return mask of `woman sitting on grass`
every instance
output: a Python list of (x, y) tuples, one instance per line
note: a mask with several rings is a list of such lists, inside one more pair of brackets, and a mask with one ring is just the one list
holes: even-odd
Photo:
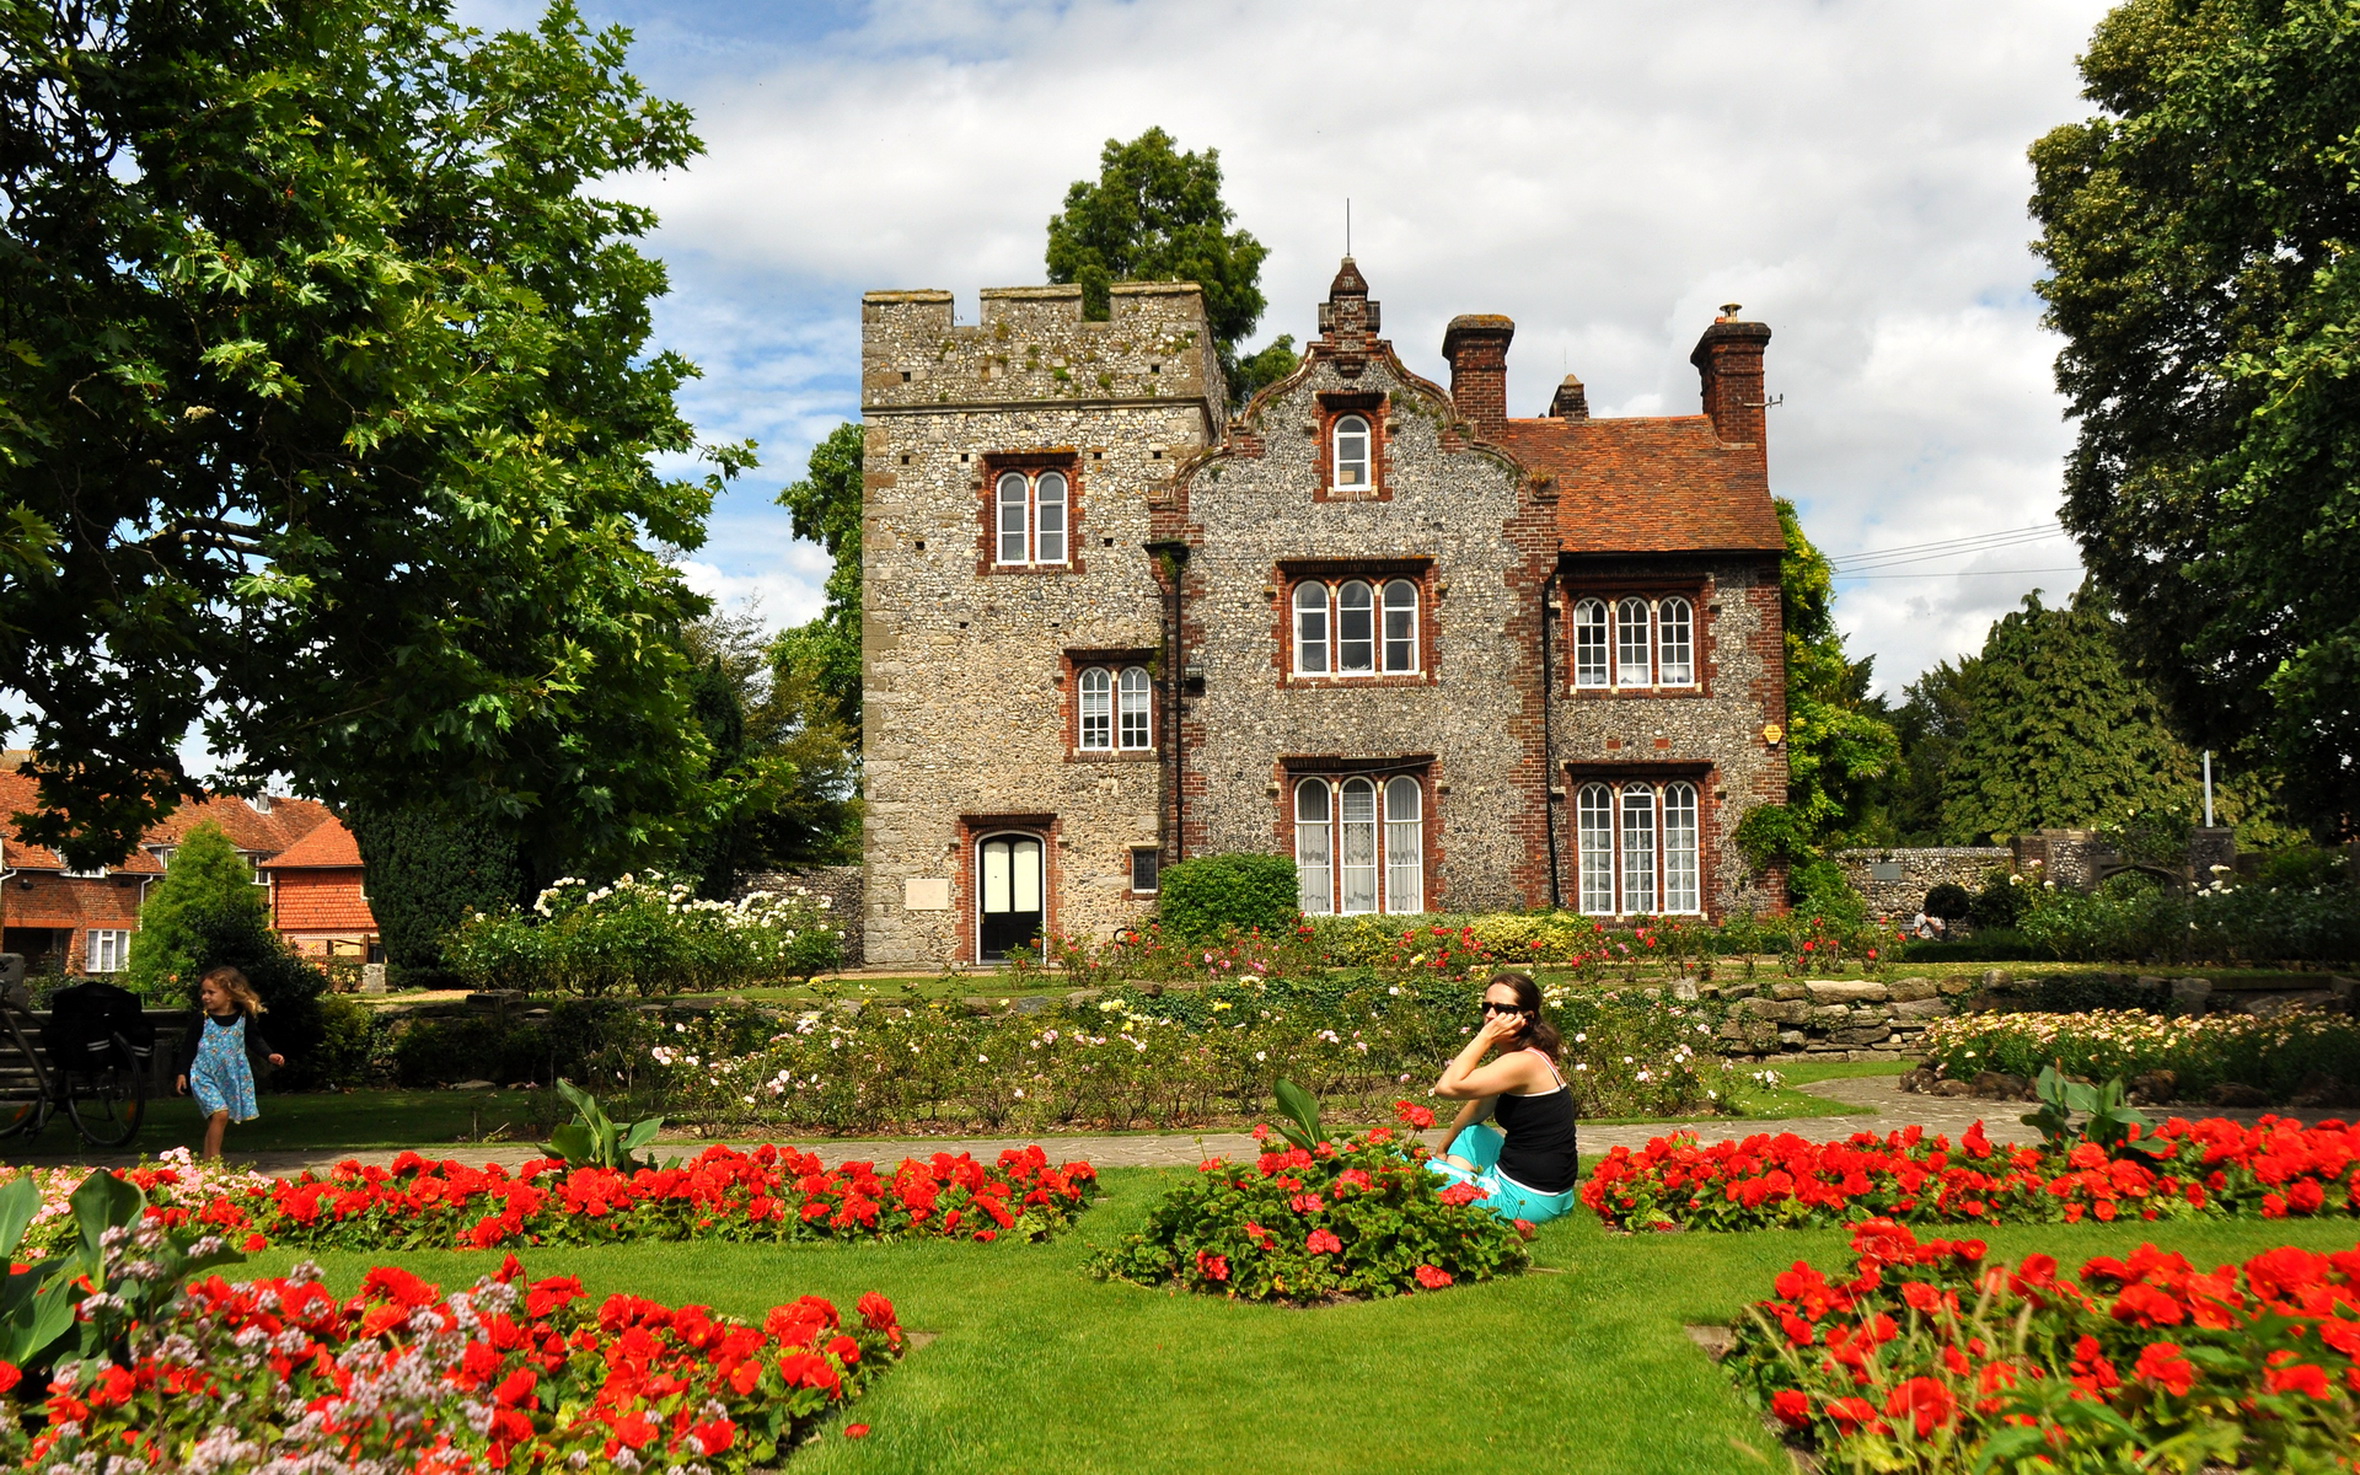
[[(1432, 1094), (1466, 1103), (1455, 1116), (1441, 1152), (1428, 1167), (1455, 1182), (1469, 1183), (1485, 1193), (1480, 1202), (1501, 1217), (1541, 1223), (1569, 1212), (1576, 1202), (1578, 1167), (1576, 1116), (1572, 1095), (1556, 1063), (1563, 1036), (1542, 1017), (1542, 997), (1533, 979), (1520, 973), (1496, 974), (1484, 992), (1481, 1027), (1445, 1069)], [(1481, 1062), (1496, 1044), (1503, 1053), (1488, 1065)]]

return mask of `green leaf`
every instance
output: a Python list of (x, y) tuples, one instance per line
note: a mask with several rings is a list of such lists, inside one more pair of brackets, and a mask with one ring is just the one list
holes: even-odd
[(103, 1262), (103, 1235), (107, 1229), (135, 1224), (141, 1219), (146, 1200), (140, 1189), (104, 1169), (92, 1173), (71, 1195), (69, 1202), (80, 1230), (83, 1256), (87, 1267), (94, 1272)]
[(597, 1144), (589, 1129), (577, 1122), (561, 1124), (552, 1131), (549, 1146), (553, 1154), (574, 1165), (586, 1165), (594, 1162)]
[(0, 1258), (12, 1258), (27, 1228), (40, 1207), (40, 1193), (31, 1173), (21, 1173), (0, 1189)]
[(1279, 1109), (1301, 1132), (1287, 1131), (1285, 1123), (1280, 1124), (1281, 1130), (1298, 1145), (1308, 1149), (1322, 1139), (1318, 1102), (1310, 1093), (1289, 1080), (1281, 1078), (1274, 1084), (1274, 1093)]

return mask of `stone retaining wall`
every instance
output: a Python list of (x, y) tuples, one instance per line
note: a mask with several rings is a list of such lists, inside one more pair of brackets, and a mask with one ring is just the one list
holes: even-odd
[(1986, 874), (1992, 867), (2012, 865), (2014, 856), (2010, 847), (1946, 847), (1865, 848), (1834, 851), (1833, 855), (1850, 885), (1866, 899), (1871, 915), (1908, 919), (1920, 910), (1930, 888), (1945, 883), (1960, 885), (1970, 892), (1980, 891)]
[(1899, 1060), (1912, 1056), (1917, 1037), (1934, 1019), (1950, 1016), (1979, 985), (1968, 979), (1902, 978), (1888, 983), (1870, 980), (1786, 980), (1764, 985), (1744, 985), (1724, 990), (1708, 984), (1696, 990), (1700, 998), (1720, 996), (1728, 1012), (1717, 1032), (1716, 1045), (1724, 1055), (1780, 1059), (1817, 1058)]
[(861, 966), (864, 960), (863, 946), (865, 881), (864, 870), (861, 865), (838, 865), (788, 869), (774, 872), (747, 873), (740, 878), (736, 893), (739, 898), (758, 892), (791, 894), (800, 889), (829, 899), (829, 913), (844, 931), (843, 965), (846, 969)]

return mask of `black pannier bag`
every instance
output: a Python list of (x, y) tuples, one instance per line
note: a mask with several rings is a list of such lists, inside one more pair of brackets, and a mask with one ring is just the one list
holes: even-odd
[(44, 1030), (44, 1043), (52, 1061), (63, 1069), (87, 1069), (111, 1064), (109, 1053), (115, 1035), (122, 1036), (142, 1060), (153, 1052), (154, 1027), (145, 1020), (138, 995), (115, 985), (93, 980), (57, 990), (51, 997), (51, 1016)]

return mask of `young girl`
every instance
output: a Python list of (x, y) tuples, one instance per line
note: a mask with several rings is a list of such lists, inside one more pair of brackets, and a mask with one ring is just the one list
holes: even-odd
[(258, 1115), (253, 1068), (249, 1057), (267, 1058), (273, 1066), (284, 1066), (284, 1056), (272, 1051), (253, 1020), (265, 1010), (246, 976), (235, 967), (221, 966), (204, 973), (199, 988), (200, 1015), (184, 1037), (178, 1056), (177, 1094), (193, 1094), (207, 1121), (203, 1157), (219, 1160), (229, 1122), (254, 1120)]
[[(1469, 1183), (1483, 1192), (1482, 1205), (1503, 1217), (1541, 1223), (1569, 1212), (1575, 1203), (1578, 1171), (1575, 1106), (1557, 1063), (1562, 1035), (1542, 1017), (1542, 998), (1534, 981), (1519, 973), (1497, 974), (1484, 992), (1481, 1027), (1445, 1069), (1433, 1094), (1464, 1102), (1441, 1152), (1428, 1167), (1454, 1182)], [(1495, 1044), (1502, 1053), (1488, 1065), (1481, 1062)], [(1498, 1130), (1481, 1121), (1488, 1114)]]

